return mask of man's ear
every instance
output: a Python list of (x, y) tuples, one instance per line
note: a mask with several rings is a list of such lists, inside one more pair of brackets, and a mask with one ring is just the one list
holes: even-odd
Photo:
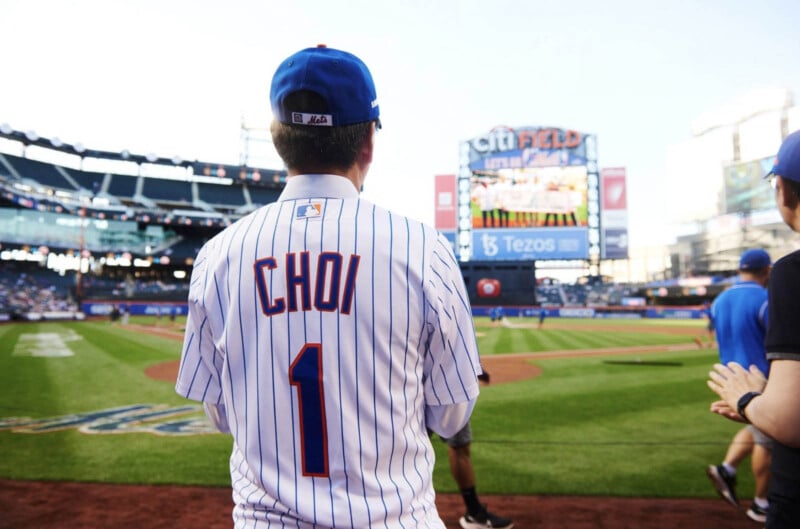
[(374, 122), (370, 129), (368, 137), (360, 149), (358, 158), (359, 164), (363, 167), (368, 167), (372, 162), (373, 158), (375, 135), (376, 131)]
[(791, 186), (788, 185), (783, 177), (777, 177), (780, 179), (778, 185), (778, 197), (779, 205), (790, 210), (795, 210), (798, 205), (798, 197)]

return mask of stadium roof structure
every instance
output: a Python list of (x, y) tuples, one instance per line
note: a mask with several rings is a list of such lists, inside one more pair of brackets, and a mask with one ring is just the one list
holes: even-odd
[(86, 158), (91, 158), (128, 161), (140, 164), (148, 163), (191, 167), (193, 163), (185, 161), (178, 157), (169, 158), (157, 156), (153, 154), (141, 155), (131, 153), (127, 151), (116, 152), (85, 148), (81, 143), (68, 144), (56, 137), (50, 138), (41, 137), (33, 131), (24, 132), (15, 130), (3, 123), (0, 127), (0, 137), (19, 142), (24, 146), (33, 145), (69, 154), (74, 154)]
[[(161, 157), (151, 153), (147, 154), (136, 154), (126, 150), (118, 152), (93, 149), (88, 149), (80, 143), (66, 143), (56, 137), (50, 138), (41, 137), (33, 131), (25, 132), (13, 129), (8, 124), (2, 123), (0, 127), (0, 137), (21, 144), (24, 148), (28, 146), (35, 146), (54, 151), (78, 156), (84, 158), (129, 162), (139, 165), (147, 164), (180, 167), (192, 170), (196, 175), (213, 176), (221, 178), (232, 178), (239, 176), (241, 180), (263, 185), (284, 184), (287, 175), (285, 169), (280, 169), (231, 165), (199, 160), (187, 161), (178, 156), (170, 157)], [(271, 174), (271, 178), (261, 178), (261, 176)]]
[[(22, 156), (0, 153), (0, 199), (22, 208), (113, 220), (133, 220), (147, 224), (186, 225), (223, 227), (269, 200), (274, 200), (285, 184), (287, 172), (283, 169), (271, 169), (160, 157), (153, 154), (136, 154), (126, 151), (116, 152), (85, 148), (81, 143), (68, 144), (56, 138), (44, 138), (32, 131), (23, 132), (1, 123), (0, 138), (22, 147)], [(80, 160), (80, 169), (70, 168), (57, 163), (39, 161), (26, 155), (31, 146), (48, 152), (72, 155), (71, 160)], [(131, 166), (135, 171), (114, 170), (86, 171), (84, 162), (95, 162), (100, 160)], [(159, 166), (173, 173), (149, 174), (147, 169)], [(203, 200), (210, 195), (221, 197), (218, 204), (210, 204)], [(219, 192), (213, 193), (203, 186), (219, 187)], [(119, 195), (121, 187), (127, 190)], [(124, 186), (116, 185), (127, 181)], [(156, 194), (148, 196), (148, 191)]]

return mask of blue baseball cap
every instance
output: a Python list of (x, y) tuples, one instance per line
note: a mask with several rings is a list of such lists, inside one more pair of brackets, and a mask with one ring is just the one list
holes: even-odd
[[(272, 79), (270, 94), (270, 100), (273, 113), (276, 119), (283, 123), (299, 125), (336, 127), (377, 120), (379, 116), (379, 109), (375, 86), (371, 75), (366, 65), (357, 57), (350, 53), (321, 45), (302, 50), (285, 59), (279, 66)], [(313, 91), (326, 102), (327, 110), (323, 112), (312, 113), (293, 111), (285, 106), (286, 97), (300, 90)]]
[(762, 269), (772, 265), (771, 259), (768, 253), (762, 249), (751, 249), (744, 252), (741, 256), (739, 266), (739, 270), (753, 270)]
[(776, 175), (795, 181), (800, 182), (800, 129), (788, 135), (783, 142), (774, 161), (772, 169), (766, 176)]

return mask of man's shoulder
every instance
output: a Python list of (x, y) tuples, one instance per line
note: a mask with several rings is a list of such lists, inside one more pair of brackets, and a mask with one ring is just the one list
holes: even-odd
[(768, 286), (769, 290), (773, 293), (788, 288), (794, 292), (798, 288), (800, 288), (800, 250), (799, 250), (786, 255), (775, 262), (770, 273), (770, 280)]
[(376, 204), (373, 204), (376, 210), (382, 211), (392, 220), (392, 224), (408, 224), (409, 230), (413, 230), (420, 233), (424, 232), (426, 236), (430, 234), (439, 234), (438, 230), (427, 223), (404, 214), (388, 209)]
[(749, 300), (756, 300), (767, 299), (767, 290), (761, 286), (755, 283), (746, 282), (744, 283), (738, 283), (725, 290), (719, 294), (712, 305), (712, 310), (718, 309), (721, 306), (735, 306), (742, 302)]
[(775, 262), (773, 266), (773, 270), (779, 269), (787, 267), (800, 267), (800, 250), (797, 250), (782, 257)]
[(252, 217), (263, 213), (263, 211), (271, 206), (271, 204), (260, 207), (235, 221), (216, 234), (203, 244), (201, 250), (211, 255), (220, 255), (218, 252), (215, 254), (215, 251), (219, 249), (221, 245), (223, 245), (225, 240), (238, 230), (242, 226), (252, 222)]

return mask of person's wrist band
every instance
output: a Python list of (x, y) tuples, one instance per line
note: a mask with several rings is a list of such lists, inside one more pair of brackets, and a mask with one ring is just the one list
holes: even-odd
[(737, 411), (739, 414), (745, 421), (750, 422), (745, 413), (745, 409), (752, 399), (756, 397), (761, 395), (762, 392), (752, 391), (746, 393), (740, 397), (737, 403)]

